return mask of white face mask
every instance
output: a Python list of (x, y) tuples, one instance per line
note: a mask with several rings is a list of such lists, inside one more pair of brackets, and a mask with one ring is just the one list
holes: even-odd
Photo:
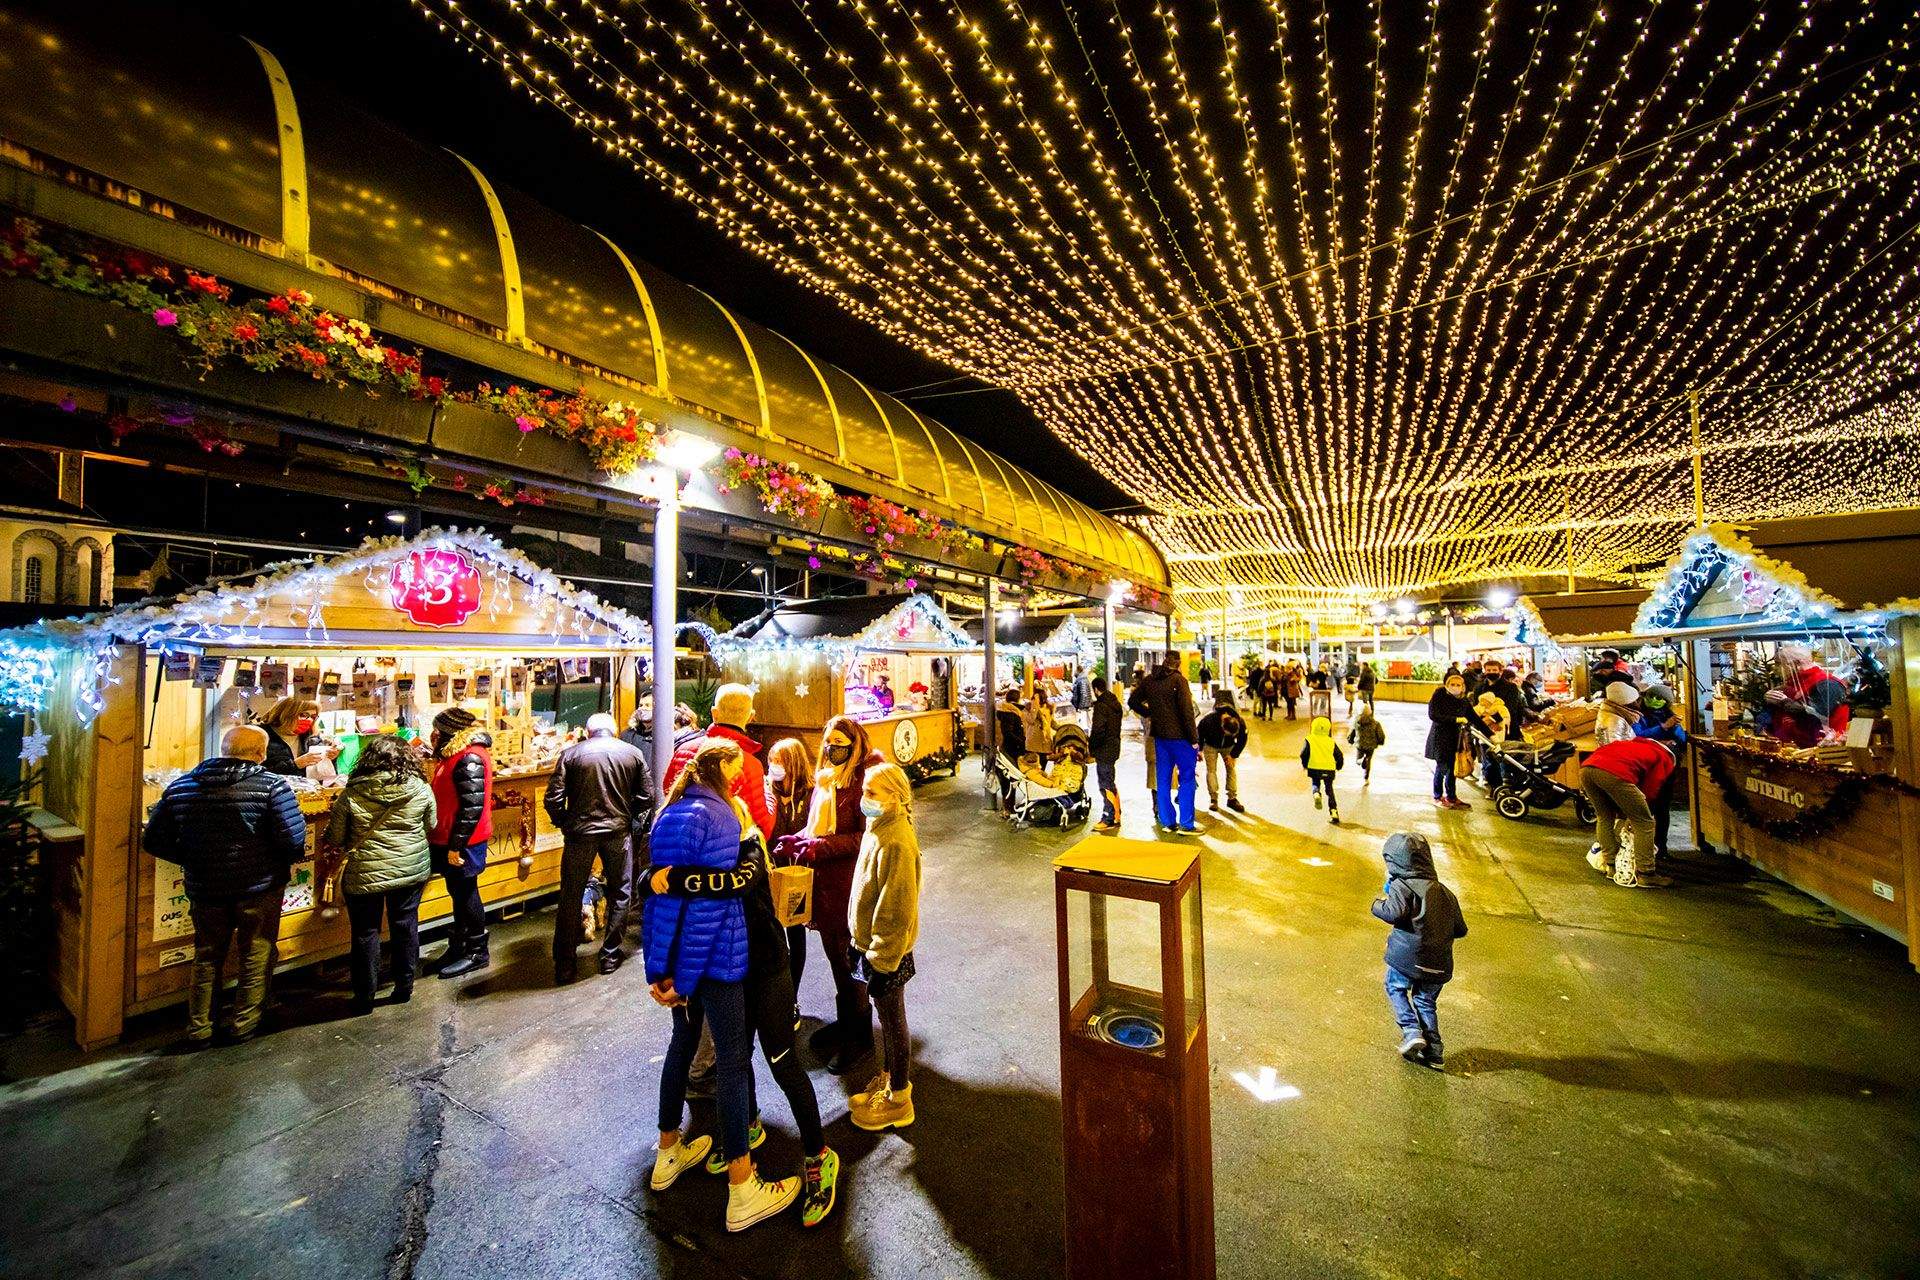
[(776, 765), (769, 768), (767, 775), (770, 781), (774, 783), (778, 783), (784, 781), (787, 775), (785, 769), (780, 766)]
[(876, 819), (882, 816), (884, 812), (884, 806), (877, 800), (863, 797), (860, 804), (861, 811), (868, 819)]

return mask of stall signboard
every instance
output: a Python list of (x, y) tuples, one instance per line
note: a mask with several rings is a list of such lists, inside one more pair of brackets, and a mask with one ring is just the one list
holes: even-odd
[(193, 927), (189, 913), (190, 906), (186, 891), (183, 868), (171, 862), (157, 859), (154, 886), (153, 919), (153, 941), (163, 941), (192, 935)]
[(480, 608), (482, 581), (480, 570), (466, 554), (458, 550), (438, 548), (415, 548), (394, 563), (391, 573), (390, 596), (392, 607), (419, 625), (437, 628), (460, 626)]

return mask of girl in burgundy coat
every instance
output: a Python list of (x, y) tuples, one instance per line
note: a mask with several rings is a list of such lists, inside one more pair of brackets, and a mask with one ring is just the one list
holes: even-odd
[(825, 1058), (829, 1072), (842, 1074), (873, 1049), (870, 1004), (849, 960), (851, 938), (847, 917), (855, 863), (866, 824), (860, 805), (867, 768), (884, 760), (872, 747), (862, 724), (842, 715), (829, 722), (823, 732), (808, 821), (804, 831), (778, 840), (775, 857), (814, 868), (814, 900), (810, 927), (818, 932), (836, 987), (836, 1021), (817, 1032), (812, 1045), (816, 1056)]

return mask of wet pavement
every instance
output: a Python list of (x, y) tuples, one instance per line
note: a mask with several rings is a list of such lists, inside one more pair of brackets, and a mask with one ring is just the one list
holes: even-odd
[[(1304, 724), (1258, 724), (1240, 778), (1247, 815), (1202, 815), (1219, 1272), (1224, 1277), (1901, 1276), (1920, 1267), (1920, 986), (1901, 948), (1731, 859), (1682, 852), (1668, 890), (1620, 890), (1590, 871), (1570, 808), (1511, 823), (1489, 811), (1441, 815), (1427, 801), (1423, 708), (1382, 707), (1390, 737), (1368, 786), (1341, 774), (1342, 826), (1311, 807), (1297, 756)], [(722, 1180), (690, 1175), (663, 1197), (646, 1190), (664, 1020), (636, 967), (551, 989), (547, 911), (497, 926), (493, 969), (459, 983), (423, 982), (413, 1003), (350, 1019), (342, 986), (302, 974), (283, 982), (273, 1031), (246, 1045), (174, 1056), (177, 1010), (136, 1021), (120, 1048), (83, 1058), (56, 1024), (0, 1044), (0, 1276), (896, 1277), (1010, 1280), (1059, 1274), (1062, 1199), (1051, 858), (1074, 838), (1058, 831), (1014, 832), (983, 806), (976, 769), (919, 790), (925, 880), (918, 974), (908, 990), (918, 1122), (903, 1134), (865, 1135), (846, 1122), (845, 1094), (865, 1081), (813, 1073), (831, 1140), (845, 1160), (840, 1208), (817, 1232), (783, 1219), (728, 1237)], [(1379, 843), (1396, 828), (1425, 831), (1471, 925), (1441, 1007), (1449, 1052), (1444, 1076), (1401, 1062), (1379, 984), (1384, 930), (1366, 911), (1380, 881)], [(770, 1174), (798, 1168), (791, 1118), (761, 1066)], [(1137, 741), (1122, 761), (1126, 834), (1151, 834)], [(828, 977), (816, 949), (801, 996), (809, 1014), (830, 1007)], [(1263, 1103), (1248, 1086), (1269, 1067), (1286, 1097)]]

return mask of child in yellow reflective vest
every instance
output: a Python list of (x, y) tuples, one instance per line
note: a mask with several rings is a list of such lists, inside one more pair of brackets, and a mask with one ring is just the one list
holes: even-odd
[(1314, 718), (1300, 753), (1301, 762), (1308, 774), (1313, 793), (1315, 809), (1321, 807), (1323, 791), (1331, 823), (1338, 825), (1340, 820), (1334, 789), (1335, 772), (1344, 767), (1344, 756), (1333, 737), (1330, 719), (1321, 715)]

